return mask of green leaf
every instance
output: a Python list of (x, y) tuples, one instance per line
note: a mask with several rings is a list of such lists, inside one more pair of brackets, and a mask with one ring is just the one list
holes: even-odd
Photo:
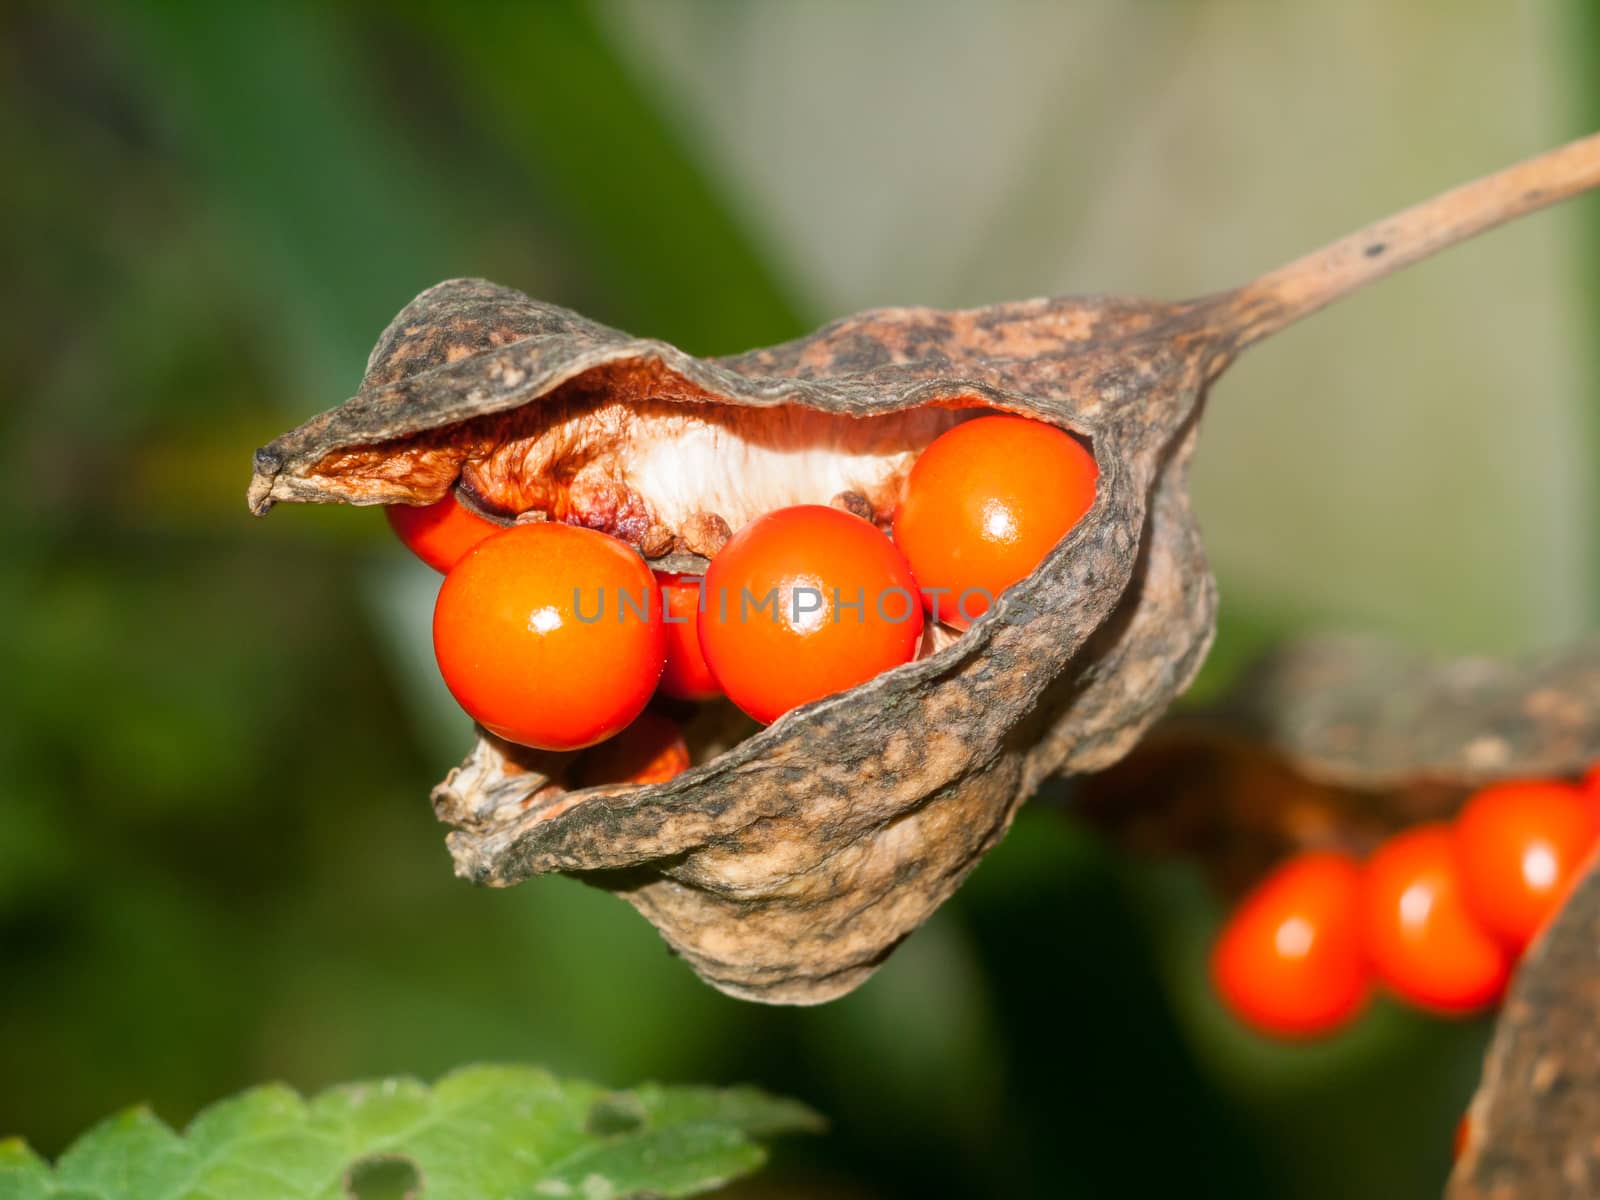
[(0, 1141), (0, 1200), (33, 1200), (44, 1197), (61, 1195), (53, 1184), (48, 1166), (17, 1138)]
[(425, 1200), (486, 1197), (612, 1199), (640, 1196), (680, 1197), (698, 1194), (758, 1168), (766, 1156), (755, 1138), (820, 1129), (820, 1119), (805, 1106), (752, 1090), (646, 1086), (619, 1093), (519, 1066), (477, 1066), (448, 1075), (431, 1088), (406, 1077), (337, 1086), (307, 1101), (280, 1084), (257, 1088), (200, 1112), (181, 1137), (143, 1108), (120, 1113), (90, 1130), (62, 1155), (53, 1170), (19, 1141), (0, 1142), (0, 1200), (338, 1200), (342, 1197), (412, 1194)]

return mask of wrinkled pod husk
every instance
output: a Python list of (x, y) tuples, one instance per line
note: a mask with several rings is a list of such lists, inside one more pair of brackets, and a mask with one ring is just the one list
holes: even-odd
[[(1397, 830), (1453, 817), (1475, 787), (1510, 779), (1575, 778), (1600, 761), (1600, 640), (1590, 637), (1564, 648), (1510, 660), (1478, 656), (1442, 659), (1374, 637), (1322, 636), (1289, 643), (1268, 654), (1216, 703), (1164, 721), (1122, 763), (1085, 781), (1072, 810), (1141, 850), (1180, 850), (1196, 855), (1229, 892), (1240, 892), (1293, 850), (1336, 847), (1364, 854)], [(1496, 1028), (1467, 1124), (1468, 1134), (1447, 1194), (1453, 1200), (1600, 1196), (1600, 856), (1593, 853), (1561, 910), (1520, 960)]]
[(1583, 876), (1549, 927), (1536, 939), (1519, 964), (1485, 1060), (1483, 1077), (1469, 1109), (1467, 1139), (1446, 1191), (1447, 1200), (1520, 1200), (1524, 1198), (1600, 1196), (1600, 858), (1592, 854)]
[(1071, 812), (1138, 854), (1180, 855), (1197, 861), (1226, 896), (1241, 895), (1287, 855), (1306, 850), (1336, 849), (1363, 856), (1400, 829), (1453, 817), (1476, 787), (1509, 779), (1577, 777), (1600, 759), (1600, 640), (1589, 638), (1559, 649), (1507, 660), (1480, 656), (1439, 658), (1376, 636), (1320, 635), (1290, 641), (1266, 653), (1220, 696), (1163, 718), (1118, 764), (1079, 781), (1071, 792)]
[[(426, 291), (400, 314), (378, 342), (357, 397), (259, 450), (248, 500), (258, 514), (276, 501), (429, 502), (453, 486), (469, 506), (476, 497), (439, 444), (519, 429), (516, 414), (610, 400), (615, 420), (669, 403), (771, 411), (772, 422), (815, 432), (819, 412), (859, 431), (889, 412), (952, 419), (949, 407), (985, 406), (1049, 421), (1089, 441), (1101, 472), (1095, 506), (1045, 561), (959, 640), (857, 688), (800, 708), (669, 783), (563, 792), (535, 756), (484, 739), (433, 795), (461, 875), (495, 886), (561, 870), (617, 892), (641, 910), (705, 979), (733, 995), (780, 1003), (820, 1002), (853, 988), (946, 897), (1004, 831), (1021, 799), (1048, 773), (1100, 769), (1121, 756), (1192, 678), (1212, 638), (1215, 595), (1183, 486), (1205, 388), (1240, 350), (1373, 280), (1510, 219), (1600, 184), (1600, 133), (1519, 163), (1384, 219), (1224, 295), (1180, 305), (1121, 299), (1044, 299), (960, 312), (894, 308), (852, 316), (788, 344), (722, 360), (698, 360), (662, 343), (635, 339), (485, 281), (451, 281)], [(605, 479), (578, 499), (581, 522), (622, 534), (649, 557), (694, 547), (688, 512), (675, 525)], [(921, 420), (916, 446), (938, 430)]]
[(1307, 777), (1330, 785), (1375, 790), (1428, 782), (1473, 786), (1510, 777), (1577, 775), (1600, 756), (1600, 639), (1589, 638), (1558, 649), (1511, 660), (1481, 655), (1442, 658), (1373, 636), (1325, 635), (1288, 644), (1265, 656), (1235, 683), (1227, 700), (1190, 719), (1191, 728), (1237, 737), (1273, 751)]
[[(1566, 647), (1513, 660), (1475, 656), (1441, 659), (1374, 637), (1321, 636), (1285, 644), (1240, 676), (1226, 697), (1163, 722), (1114, 768), (1085, 780), (1073, 796), (1073, 812), (1140, 852), (1182, 852), (1200, 860), (1227, 894), (1239, 895), (1291, 852), (1332, 847), (1364, 855), (1398, 830), (1452, 818), (1476, 787), (1510, 779), (1575, 778), (1600, 761), (1600, 640), (1588, 638)], [(1467, 1139), (1446, 1194), (1453, 1200), (1600, 1196), (1600, 854), (1594, 852), (1556, 917), (1519, 961), (1469, 1114)]]
[[(1589, 638), (1561, 649), (1513, 660), (1477, 656), (1441, 660), (1374, 638), (1323, 637), (1284, 647), (1241, 678), (1231, 698), (1189, 726), (1191, 736), (1208, 728), (1266, 748), (1335, 795), (1365, 798), (1364, 816), (1392, 826), (1451, 817), (1473, 787), (1506, 779), (1575, 777), (1600, 760), (1600, 640)], [(1561, 910), (1518, 962), (1470, 1111), (1466, 1143), (1446, 1194), (1453, 1200), (1600, 1196), (1600, 855), (1592, 854)]]
[[(570, 385), (616, 397), (767, 408), (797, 405), (852, 417), (974, 403), (1051, 422), (1089, 441), (1101, 472), (1094, 508), (1030, 577), (1003, 595), (985, 618), (940, 652), (793, 712), (669, 783), (562, 791), (522, 753), (487, 736), (433, 794), (460, 875), (500, 887), (549, 871), (572, 874), (627, 898), (706, 981), (733, 995), (775, 1003), (819, 1003), (862, 982), (954, 889), (1007, 828), (1019, 803), (1048, 773), (1097, 769), (1117, 759), (1193, 677), (1213, 636), (1215, 593), (1183, 486), (1204, 388), (1233, 350), (1211, 304), (1168, 305), (1116, 299), (1044, 299), (964, 312), (893, 308), (849, 317), (795, 342), (723, 360), (699, 360), (659, 342), (635, 339), (486, 281), (452, 280), (425, 291), (382, 334), (358, 396), (260, 450), (249, 502), (258, 513), (278, 500), (350, 500), (329, 467), (353, 448), (365, 452), (541, 402)], [(378, 480), (356, 502), (437, 498)]]

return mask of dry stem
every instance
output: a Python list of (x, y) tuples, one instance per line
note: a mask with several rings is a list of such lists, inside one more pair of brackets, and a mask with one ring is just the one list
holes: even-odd
[(1369, 283), (1503, 223), (1600, 186), (1600, 133), (1593, 134), (1460, 186), (1372, 224), (1266, 274), (1221, 298), (1238, 348), (1250, 345)]

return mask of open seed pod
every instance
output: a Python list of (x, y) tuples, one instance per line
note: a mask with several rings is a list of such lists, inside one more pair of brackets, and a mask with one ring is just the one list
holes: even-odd
[(380, 338), (357, 396), (259, 450), (248, 500), (257, 514), (283, 500), (376, 504), (433, 502), (452, 489), (465, 505), (500, 520), (536, 517), (580, 523), (622, 537), (650, 559), (680, 568), (757, 514), (790, 504), (833, 502), (887, 516), (916, 452), (956, 421), (983, 411), (1017, 412), (1068, 429), (1091, 446), (1101, 474), (1095, 506), (1029, 578), (1007, 591), (967, 633), (933, 638), (924, 657), (851, 690), (802, 707), (746, 737), (711, 720), (696, 738), (697, 766), (665, 784), (566, 789), (565, 757), (527, 752), (486, 736), (433, 795), (461, 875), (494, 886), (560, 870), (623, 895), (708, 982), (734, 995), (779, 1003), (821, 1002), (855, 987), (958, 886), (1044, 775), (1101, 768), (1120, 757), (1193, 677), (1211, 640), (1215, 595), (1183, 486), (1204, 391), (1240, 348), (1359, 285), (1471, 233), (1600, 181), (1600, 144), (1590, 138), (1404, 213), (1229, 294), (1179, 304), (1103, 298), (1034, 300), (960, 312), (889, 308), (844, 319), (796, 342), (709, 362), (615, 331), (491, 283), (464, 279), (434, 286), (405, 308)]
[[(1281, 646), (1244, 674), (1220, 703), (1164, 720), (1122, 763), (1081, 782), (1071, 811), (1136, 850), (1194, 854), (1229, 895), (1239, 895), (1291, 852), (1335, 848), (1364, 856), (1396, 830), (1453, 817), (1477, 786), (1511, 779), (1576, 778), (1600, 760), (1600, 644), (1592, 639), (1519, 661), (1486, 658), (1430, 659), (1376, 638), (1322, 637)], [(1593, 854), (1556, 915), (1519, 963), (1490, 1045), (1448, 1194), (1453, 1200), (1600, 1195), (1600, 854)]]
[[(840, 695), (803, 707), (665, 785), (566, 792), (553, 784), (556, 763), (488, 738), (434, 795), (461, 873), (479, 882), (508, 885), (540, 871), (578, 872), (630, 899), (707, 980), (735, 994), (791, 1003), (826, 999), (855, 985), (944, 898), (1004, 831), (1017, 804), (1042, 774), (1112, 762), (1190, 679), (1210, 638), (1214, 594), (1182, 489), (1199, 391), (1225, 349), (1187, 310), (1129, 303), (1046, 300), (960, 314), (898, 309), (851, 318), (800, 342), (722, 362), (701, 362), (662, 344), (633, 339), (488, 283), (456, 280), (430, 289), (404, 310), (381, 339), (359, 397), (262, 450), (251, 502), (259, 511), (274, 500), (431, 501), (457, 486), (480, 511), (520, 511), (528, 499), (659, 553), (674, 550), (701, 513), (737, 527), (763, 510), (855, 491), (883, 510), (916, 450), (961, 416), (986, 406), (1049, 420), (1087, 439), (1102, 469), (1096, 505), (1035, 575), (1003, 596), (988, 616), (939, 652)], [(709, 443), (705, 457), (672, 463), (679, 444)], [(1199, 331), (1176, 339), (1171, 323), (1189, 319)]]

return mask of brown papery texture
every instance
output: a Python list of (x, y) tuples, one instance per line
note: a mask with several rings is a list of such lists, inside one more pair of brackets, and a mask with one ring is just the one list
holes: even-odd
[(1071, 431), (1091, 446), (1101, 472), (1095, 506), (1043, 563), (967, 632), (921, 660), (793, 712), (741, 741), (711, 739), (721, 752), (664, 785), (564, 790), (558, 764), (484, 739), (433, 794), (460, 875), (496, 887), (563, 871), (624, 896), (705, 980), (733, 995), (775, 1003), (822, 1002), (854, 988), (948, 896), (1007, 828), (1017, 807), (1046, 775), (1101, 770), (1121, 758), (1193, 678), (1212, 638), (1216, 597), (1184, 486), (1206, 390), (1241, 348), (1389, 271), (1497, 223), (1600, 182), (1600, 139), (1589, 138), (1430, 201), (1234, 291), (1180, 304), (1111, 297), (1040, 299), (956, 312), (897, 307), (847, 317), (794, 342), (713, 361), (629, 336), (483, 280), (452, 280), (425, 291), (381, 335), (357, 396), (259, 450), (248, 500), (258, 514), (278, 501), (423, 502), (454, 487), (466, 502), (510, 519), (529, 505), (623, 535), (647, 555), (690, 554), (741, 499), (735, 486), (695, 504), (621, 477), (654, 429), (743, 445), (824, 443), (861, 459), (863, 480), (811, 498), (825, 504), (849, 490), (880, 515), (913, 452), (974, 406), (1023, 414)]
[(1528, 950), (1514, 977), (1486, 1059), (1483, 1078), (1470, 1110), (1470, 1133), (1446, 1193), (1448, 1200), (1509, 1200), (1600, 1196), (1600, 962), (1600, 870), (1592, 856), (1584, 877), (1555, 920)]
[[(1073, 799), (1073, 813), (1140, 853), (1180, 853), (1198, 858), (1225, 894), (1238, 896), (1287, 855), (1307, 849), (1341, 849), (1363, 856), (1397, 830), (1453, 816), (1477, 786), (1512, 778), (1576, 778), (1600, 761), (1600, 643), (1593, 640), (1519, 661), (1485, 658), (1433, 659), (1376, 638), (1323, 637), (1282, 646), (1240, 677), (1228, 695), (1198, 710), (1165, 719), (1123, 762), (1080, 783)], [(1519, 962), (1470, 1112), (1470, 1135), (1447, 1194), (1454, 1200), (1600, 1196), (1600, 855), (1592, 855), (1564, 908)]]
[(1227, 895), (1238, 895), (1284, 857), (1306, 849), (1337, 849), (1364, 856), (1388, 835), (1421, 822), (1451, 818), (1475, 788), (1505, 779), (1577, 778), (1600, 758), (1600, 642), (1590, 641), (1519, 660), (1471, 657), (1440, 660), (1377, 637), (1321, 636), (1280, 645), (1239, 676), (1226, 694), (1163, 719), (1121, 762), (1080, 782), (1073, 795), (1072, 812), (1138, 852), (1185, 855), (1200, 860)]

